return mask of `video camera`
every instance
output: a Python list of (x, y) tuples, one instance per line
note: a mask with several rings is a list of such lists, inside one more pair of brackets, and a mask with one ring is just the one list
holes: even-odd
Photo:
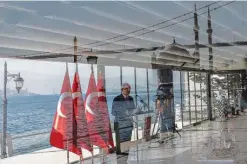
[(163, 83), (159, 85), (156, 91), (156, 99), (162, 101), (168, 99), (173, 99), (174, 97), (173, 90), (172, 92), (173, 85), (170, 83)]

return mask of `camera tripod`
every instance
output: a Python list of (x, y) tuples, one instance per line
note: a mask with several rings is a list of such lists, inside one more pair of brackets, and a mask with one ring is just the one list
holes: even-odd
[[(169, 130), (173, 131), (171, 132), (173, 133), (177, 133), (181, 139), (181, 135), (177, 129), (177, 125), (174, 123), (173, 122), (173, 126), (169, 128), (167, 124), (169, 119), (173, 119), (171, 118), (173, 117), (165, 118), (165, 120), (161, 120), (163, 119), (162, 115), (163, 116), (162, 112), (159, 112), (159, 114), (157, 114), (155, 119), (154, 126), (152, 131), (151, 138), (149, 145), (149, 147), (151, 147), (152, 139), (154, 139), (158, 138), (160, 139), (154, 142), (159, 142), (157, 143), (162, 144), (166, 142), (166, 143), (170, 140), (175, 138), (175, 136), (171, 137), (167, 136), (169, 137), (161, 138), (159, 137), (158, 134), (161, 129), (161, 122), (164, 121), (166, 122), (166, 128), (169, 134)], [(158, 124), (158, 128), (155, 134), (154, 133), (156, 126), (157, 122)]]

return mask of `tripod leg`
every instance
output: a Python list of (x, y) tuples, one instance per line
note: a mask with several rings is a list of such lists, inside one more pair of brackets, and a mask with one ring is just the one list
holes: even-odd
[(175, 129), (176, 133), (180, 136), (181, 139), (181, 135), (177, 129)]

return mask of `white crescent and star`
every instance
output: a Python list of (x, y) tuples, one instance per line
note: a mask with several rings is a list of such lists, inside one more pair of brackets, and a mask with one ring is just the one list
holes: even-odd
[(98, 97), (103, 97), (101, 96), (106, 97), (105, 93), (103, 92), (98, 92)]
[(93, 115), (96, 115), (92, 110), (90, 107), (90, 104), (93, 98), (97, 96), (98, 96), (98, 92), (93, 92), (89, 94), (86, 99), (86, 108), (85, 106), (86, 111)]
[(62, 94), (61, 95), (58, 102), (57, 109), (57, 114), (61, 117), (66, 118), (66, 116), (62, 113), (61, 108), (61, 104), (64, 99), (68, 97), (71, 97), (71, 92), (65, 92)]
[[(57, 114), (59, 117), (66, 118), (66, 116), (62, 113), (61, 108), (61, 104), (64, 99), (68, 97), (72, 97), (74, 99), (79, 97), (83, 97), (82, 96), (81, 92), (76, 92), (72, 94), (70, 93), (72, 92), (64, 92), (60, 97), (58, 102), (57, 109)], [(96, 115), (90, 107), (90, 104), (93, 98), (97, 96), (98, 97), (102, 97), (102, 96), (106, 97), (105, 93), (103, 92), (94, 92), (90, 93), (87, 97), (86, 102), (86, 108), (85, 106), (86, 111), (84, 112), (88, 112), (93, 115)], [(55, 126), (54, 128), (56, 129), (58, 124), (58, 118), (57, 116)]]
[(62, 93), (59, 99), (57, 107), (57, 116), (54, 128), (57, 129), (59, 117), (67, 118), (66, 117), (62, 112), (61, 109), (61, 104), (64, 99), (68, 97), (71, 97), (71, 92), (66, 92)]

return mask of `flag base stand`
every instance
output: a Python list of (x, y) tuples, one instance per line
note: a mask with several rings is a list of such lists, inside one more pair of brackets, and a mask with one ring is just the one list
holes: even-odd
[(116, 148), (109, 148), (109, 154), (112, 154), (116, 152)]
[(105, 154), (103, 150), (102, 159), (102, 160), (101, 164), (105, 164), (106, 163), (105, 158)]
[(94, 153), (92, 151), (92, 162), (91, 160), (92, 164), (94, 164)]
[(79, 157), (79, 164), (83, 164), (82, 161), (82, 157)]

